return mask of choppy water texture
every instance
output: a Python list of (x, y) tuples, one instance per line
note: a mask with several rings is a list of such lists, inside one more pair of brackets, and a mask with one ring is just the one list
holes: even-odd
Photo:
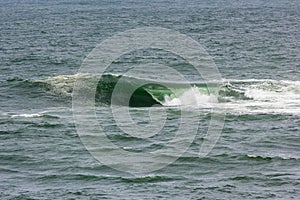
[[(126, 1), (27, 1), (0, 1), (0, 108), (0, 199), (242, 199), (298, 199), (300, 195), (299, 151), (300, 115), (300, 4), (295, 0), (269, 1), (231, 1), (227, 0), (207, 1)], [(149, 174), (137, 176), (114, 170), (100, 163), (85, 149), (76, 131), (72, 114), (72, 97), (73, 85), (77, 78), (84, 76), (88, 79), (89, 75), (76, 74), (84, 58), (98, 43), (120, 31), (144, 26), (156, 26), (176, 30), (189, 36), (203, 45), (214, 60), (223, 78), (221, 87), (215, 95), (209, 94), (207, 86), (200, 80), (183, 60), (166, 52), (140, 51), (125, 55), (113, 63), (99, 82), (96, 91), (96, 113), (109, 139), (115, 144), (128, 151), (147, 152), (162, 148), (178, 127), (180, 115), (178, 104), (183, 103), (190, 113), (199, 108), (201, 112), (198, 133), (187, 152), (175, 162), (167, 167)], [(110, 107), (110, 98), (115, 84), (119, 79), (120, 70), (152, 62), (163, 64), (179, 69), (192, 82), (190, 90), (181, 87), (181, 83), (175, 83), (172, 92), (158, 83), (144, 86), (135, 92), (130, 102), (132, 118), (139, 124), (146, 124), (149, 109), (167, 109), (168, 119), (162, 132), (149, 140), (138, 139), (123, 133), (115, 126)], [(206, 158), (198, 158), (199, 148), (204, 140), (204, 136), (208, 128), (212, 107), (216, 108), (216, 112), (227, 112), (225, 126), (215, 147)], [(141, 81), (140, 77), (125, 77), (123, 84), (133, 87)], [(161, 74), (164, 80), (173, 80), (168, 74)], [(190, 101), (191, 96), (196, 94), (196, 101)]]

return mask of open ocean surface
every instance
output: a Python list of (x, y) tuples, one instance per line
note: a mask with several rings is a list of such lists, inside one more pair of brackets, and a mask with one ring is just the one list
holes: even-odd
[[(239, 0), (158, 0), (154, 1), (124, 0), (111, 0), (92, 1), (64, 0), (44, 1), (40, 0), (8, 1), (0, 0), (0, 199), (300, 199), (300, 26), (300, 3), (296, 0), (249, 1)], [(147, 174), (136, 176), (112, 169), (97, 161), (86, 149), (76, 131), (72, 110), (72, 89), (82, 62), (98, 43), (119, 32), (135, 28), (152, 26), (172, 29), (189, 36), (203, 45), (214, 60), (224, 80), (219, 99), (213, 102), (213, 106), (222, 111), (226, 107), (226, 120), (222, 133), (213, 150), (204, 158), (198, 157), (199, 148), (203, 142), (210, 118), (210, 109), (206, 106), (211, 100), (200, 81), (192, 72), (184, 71), (185, 75), (194, 81), (196, 89), (200, 90), (198, 99), (202, 106), (198, 133), (188, 150), (175, 162), (164, 168)], [(168, 119), (166, 125), (158, 136), (146, 141), (122, 134), (115, 125), (109, 104), (109, 94), (118, 78), (117, 73), (114, 69), (126, 68), (132, 65), (155, 62), (164, 63), (184, 70), (188, 67), (179, 59), (164, 52), (157, 53), (150, 50), (125, 55), (114, 63), (98, 85), (96, 99), (100, 103), (96, 105), (97, 116), (106, 131), (106, 135), (113, 143), (126, 150), (139, 152), (155, 150), (161, 148), (177, 129), (180, 112), (178, 112), (178, 99), (167, 98), (167, 91), (162, 90), (154, 100), (164, 106), (148, 108), (133, 101), (130, 111), (136, 123), (143, 124), (147, 123), (148, 110), (167, 109)], [(189, 90), (181, 93), (180, 101), (187, 104), (188, 112), (193, 112), (193, 104), (189, 103)], [(127, 77), (125, 83), (132, 84), (138, 77)], [(155, 96), (151, 88), (142, 88), (143, 92)], [(161, 74), (163, 80), (173, 80), (168, 74)]]

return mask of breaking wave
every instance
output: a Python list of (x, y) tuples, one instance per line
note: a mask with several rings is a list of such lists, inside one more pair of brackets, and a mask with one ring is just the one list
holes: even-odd
[[(300, 114), (300, 81), (295, 81), (260, 79), (236, 80), (224, 79), (220, 88), (208, 86), (206, 83), (193, 83), (192, 86), (187, 88), (185, 84), (176, 82), (169, 84), (172, 87), (165, 87), (163, 83), (153, 81), (149, 84), (141, 84), (148, 81), (132, 77), (122, 77), (122, 84), (126, 85), (124, 88), (136, 88), (137, 85), (143, 85), (135, 90), (130, 99), (129, 106), (138, 107), (149, 107), (154, 105), (169, 106), (178, 106), (207, 107), (225, 107), (229, 110), (235, 111), (241, 113), (247, 113), (251, 112), (260, 113), (268, 113), (270, 112), (279, 113)], [(18, 82), (18, 86), (25, 87), (35, 87), (42, 88), (51, 93), (62, 98), (71, 98), (74, 83), (79, 78), (85, 78), (87, 83), (83, 88), (89, 90), (93, 89), (89, 84), (89, 78), (95, 75), (83, 74), (77, 74), (75, 75), (62, 75), (40, 80), (24, 80), (16, 78), (7, 81), (14, 81)], [(95, 97), (95, 101), (102, 105), (110, 105), (112, 93), (121, 76), (112, 74), (103, 74), (98, 83)], [(120, 99), (127, 94), (125, 89), (124, 92), (118, 95)], [(120, 104), (124, 103), (120, 100)]]

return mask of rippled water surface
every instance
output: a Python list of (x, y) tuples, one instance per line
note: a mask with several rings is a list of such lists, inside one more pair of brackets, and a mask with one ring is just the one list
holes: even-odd
[[(46, 1), (0, 1), (0, 199), (257, 199), (297, 199), (300, 195), (299, 151), (300, 115), (300, 4), (295, 0), (269, 1), (256, 0), (252, 1), (207, 0), (175, 1), (70, 1), (66, 0)], [(199, 112), (199, 128), (196, 136), (186, 152), (175, 162), (162, 169), (146, 174), (136, 176), (110, 168), (96, 159), (87, 151), (76, 130), (72, 110), (72, 92), (82, 61), (95, 46), (107, 38), (127, 29), (150, 26), (163, 27), (178, 31), (189, 36), (200, 43), (212, 57), (223, 78), (218, 98), (208, 94), (207, 89), (182, 60), (166, 53), (140, 52), (125, 55), (112, 64), (111, 68), (100, 81), (96, 90), (96, 117), (105, 130), (106, 136), (117, 146), (131, 152), (149, 152), (162, 148), (178, 129), (181, 113), (178, 107), (179, 102), (183, 103), (191, 121), (195, 120), (193, 112)], [(122, 133), (115, 124), (109, 103), (114, 84), (119, 78), (114, 69), (130, 68), (132, 65), (150, 63), (154, 61), (182, 69), (184, 74), (191, 79), (196, 101), (191, 101), (191, 90), (180, 89), (180, 84), (173, 88), (177, 96), (172, 96), (169, 90), (156, 86), (144, 86), (136, 93), (129, 110), (137, 124), (147, 124), (149, 110), (155, 112), (165, 108), (168, 116), (166, 125), (159, 134), (149, 140), (138, 139)], [(204, 159), (198, 156), (199, 148), (205, 140), (205, 134), (208, 129), (212, 106), (217, 114), (226, 112), (225, 125), (220, 137), (212, 151)], [(137, 83), (140, 77), (125, 77), (125, 83), (131, 86)], [(147, 102), (146, 107), (135, 107), (141, 106), (139, 97)], [(164, 79), (173, 79), (167, 74), (161, 74)], [(159, 104), (159, 107), (149, 107), (149, 103)]]

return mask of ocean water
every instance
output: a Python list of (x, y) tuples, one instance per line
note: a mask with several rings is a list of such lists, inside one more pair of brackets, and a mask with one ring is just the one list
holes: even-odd
[[(300, 151), (300, 4), (294, 0), (252, 1), (226, 0), (126, 1), (70, 1), (66, 0), (44, 1), (40, 0), (10, 1), (0, 0), (0, 187), (0, 199), (282, 199), (298, 199), (300, 195)], [(202, 45), (213, 60), (222, 77), (217, 88), (204, 82), (183, 59), (169, 52), (154, 50), (139, 50), (123, 55), (114, 62), (99, 79), (95, 88), (84, 88), (87, 93), (92, 89), (95, 93), (95, 116), (110, 141), (119, 148), (132, 153), (145, 153), (163, 149), (178, 131), (183, 113), (187, 113), (185, 122), (198, 127), (196, 134), (187, 149), (179, 157), (176, 153), (183, 149), (175, 148), (175, 155), (167, 155), (175, 161), (160, 169), (140, 174), (128, 173), (122, 163), (115, 162), (112, 167), (98, 160), (88, 146), (85, 139), (80, 135), (74, 113), (74, 85), (78, 79), (85, 79), (88, 87), (95, 74), (80, 74), (79, 70), (84, 60), (97, 45), (106, 39), (126, 30), (144, 27), (160, 27), (177, 31), (188, 36)], [(131, 128), (132, 124), (122, 121), (117, 127), (111, 99), (114, 88), (119, 80), (129, 89), (145, 82), (147, 78), (152, 80), (151, 84), (143, 85), (133, 93), (128, 106), (117, 100), (116, 109), (128, 109), (134, 122), (143, 127), (140, 131), (148, 138), (136, 137), (124, 133), (123, 129)], [(209, 122), (214, 115), (225, 115), (224, 127), (213, 148), (205, 157), (199, 157), (199, 150), (206, 140), (205, 135), (210, 126)], [(170, 74), (162, 70), (149, 75), (146, 67), (137, 74), (120, 75), (133, 66), (149, 66), (149, 63), (167, 64), (177, 70), (189, 80), (192, 87), (186, 88)], [(155, 126), (148, 126), (150, 114), (166, 115), (162, 130), (156, 130), (160, 120), (152, 119)], [(97, 151), (108, 156), (113, 151), (100, 145)], [(194, 126), (183, 128), (183, 134), (189, 135)], [(171, 83), (171, 90), (163, 86), (164, 82)], [(127, 90), (117, 94), (122, 99)], [(136, 165), (129, 162), (130, 167)]]

